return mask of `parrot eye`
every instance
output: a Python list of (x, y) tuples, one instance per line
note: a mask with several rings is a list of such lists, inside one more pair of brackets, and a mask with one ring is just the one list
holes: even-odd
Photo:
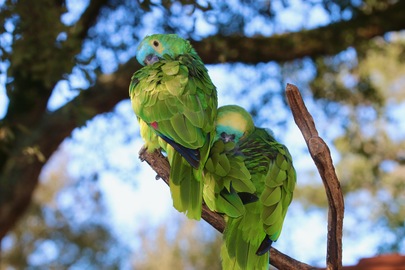
[(153, 46), (158, 47), (159, 46), (159, 42), (156, 40), (153, 41)]
[(233, 134), (229, 136), (232, 141), (235, 139), (235, 134)]
[(223, 132), (219, 135), (221, 135), (221, 138), (225, 139), (226, 138), (226, 134), (227, 133)]

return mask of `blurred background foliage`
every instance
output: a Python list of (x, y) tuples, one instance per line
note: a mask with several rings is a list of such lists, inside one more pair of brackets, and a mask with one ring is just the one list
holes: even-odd
[(324, 264), (327, 202), (322, 185), (299, 131), (295, 126), (284, 95), (284, 87), (287, 82), (298, 86), (323, 138), (329, 144), (345, 196), (346, 206), (344, 245), (344, 264), (353, 263), (361, 257), (390, 252), (405, 252), (405, 87), (405, 24), (397, 15), (405, 12), (404, 1), (344, 0), (202, 1), (58, 0), (18, 1), (4, 0), (0, 2), (0, 207), (1, 269), (220, 269), (219, 254), (221, 236), (205, 223), (188, 221), (171, 208), (168, 188), (154, 180), (154, 174), (136, 158), (141, 145), (137, 124), (128, 100), (128, 86), (131, 74), (140, 67), (134, 59), (137, 44), (147, 33), (176, 33), (191, 40), (206, 63), (218, 91), (220, 105), (236, 103), (248, 108), (258, 125), (272, 128), (277, 136), (292, 152), (298, 173), (298, 185), (282, 236), (275, 246), (288, 255), (316, 265)]

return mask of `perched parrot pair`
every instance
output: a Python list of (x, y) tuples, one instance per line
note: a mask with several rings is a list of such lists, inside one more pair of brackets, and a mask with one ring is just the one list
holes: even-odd
[(291, 156), (286, 147), (275, 140), (271, 131), (255, 127), (251, 115), (241, 107), (233, 105), (217, 108), (217, 92), (202, 61), (188, 41), (174, 34), (158, 34), (145, 37), (138, 47), (137, 59), (144, 67), (133, 74), (129, 90), (133, 109), (138, 118), (142, 137), (149, 152), (160, 149), (166, 152), (171, 167), (169, 179), (173, 205), (178, 211), (183, 212), (190, 218), (200, 220), (203, 198), (209, 208), (224, 215), (226, 222), (223, 245), (221, 251), (223, 269), (267, 269), (269, 261), (269, 250), (273, 241), (279, 237), (287, 209), (291, 201), (296, 179)]

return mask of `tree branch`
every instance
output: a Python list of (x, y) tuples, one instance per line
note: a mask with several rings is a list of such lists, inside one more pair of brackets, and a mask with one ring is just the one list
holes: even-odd
[[(156, 151), (152, 153), (148, 153), (144, 147), (139, 152), (141, 161), (146, 161), (157, 174), (165, 183), (169, 185), (169, 180), (170, 166), (167, 160), (160, 152)], [(274, 248), (270, 248), (270, 263), (279, 269), (286, 269), (305, 270), (316, 269), (316, 268), (296, 260), (282, 253)], [(202, 218), (217, 230), (222, 233), (223, 233), (225, 227), (225, 223), (223, 217), (217, 213), (210, 211), (204, 203), (202, 213)]]
[(361, 14), (349, 20), (330, 24), (315, 29), (276, 35), (269, 37), (253, 36), (255, 37), (233, 36), (228, 37), (212, 36), (204, 39), (198, 42), (191, 42), (205, 63), (209, 64), (221, 62), (238, 62), (254, 64), (262, 62), (276, 61), (281, 62), (294, 60), (305, 57), (316, 57), (324, 55), (334, 55), (352, 46), (357, 46), (364, 42), (368, 42), (370, 38), (382, 35), (391, 31), (398, 31), (405, 28), (405, 21), (403, 18), (405, 11), (405, 1), (398, 1), (384, 10), (373, 12), (369, 14)]
[[(328, 224), (327, 255), (326, 264), (328, 269), (342, 269), (342, 236), (344, 207), (343, 196), (340, 188), (340, 184), (336, 175), (328, 147), (324, 141), (319, 137), (312, 117), (306, 108), (298, 89), (293, 85), (287, 83), (286, 92), (295, 122), (300, 129), (308, 146), (311, 155), (317, 167), (325, 186), (329, 204)], [(157, 173), (157, 175), (161, 178), (169, 185), (169, 180), (170, 166), (166, 158), (159, 152), (148, 153), (144, 147), (140, 151), (140, 159), (147, 162)], [(311, 269), (319, 269), (296, 260), (284, 254), (273, 248), (270, 249), (270, 263), (279, 269), (300, 269), (304, 270)], [(203, 206), (202, 218), (222, 233), (224, 229), (225, 223), (221, 215), (210, 211), (206, 205)]]
[(325, 187), (329, 205), (328, 218), (327, 254), (326, 263), (328, 269), (342, 269), (342, 237), (344, 210), (344, 202), (340, 184), (335, 171), (329, 149), (326, 143), (318, 135), (313, 118), (308, 111), (304, 103), (297, 87), (287, 83), (286, 92), (287, 98), (295, 121), (302, 133), (307, 144), (310, 153), (317, 167)]
[[(84, 125), (86, 121), (101, 113), (112, 110), (117, 103), (122, 100), (128, 98), (128, 84), (134, 69), (140, 68), (133, 61), (127, 64), (120, 66), (118, 71), (114, 74), (100, 75), (95, 84), (87, 90), (83, 91), (74, 99), (61, 108), (51, 113), (44, 115), (38, 125), (32, 130), (26, 130), (22, 141), (15, 142), (14, 146), (8, 156), (0, 175), (0, 241), (25, 210), (30, 202), (31, 196), (36, 186), (40, 172), (44, 163), (43, 159), (47, 160), (58, 147), (63, 140), (70, 135), (74, 128)], [(0, 133), (6, 128), (0, 126)]]
[[(15, 88), (9, 95), (10, 102), (7, 114), (0, 124), (0, 133), (9, 133), (8, 140), (0, 141), (0, 241), (25, 210), (30, 202), (33, 191), (36, 186), (40, 172), (44, 163), (73, 129), (85, 123), (85, 120), (76, 121), (82, 116), (75, 107), (76, 103), (69, 103), (67, 107), (50, 114), (46, 111), (47, 101), (56, 82), (68, 71), (73, 67), (74, 63), (71, 59), (81, 50), (83, 40), (86, 36), (89, 28), (93, 25), (102, 7), (106, 4), (108, 0), (92, 0), (89, 5), (77, 23), (71, 27), (71, 33), (74, 37), (69, 39), (62, 49), (54, 45), (56, 35), (64, 28), (59, 21), (52, 24), (48, 24), (52, 14), (56, 20), (60, 15), (61, 11), (60, 7), (51, 4), (45, 7), (46, 15), (42, 16), (32, 16), (45, 12), (36, 6), (27, 6), (28, 2), (19, 4), (20, 17), (35, 21), (26, 23), (29, 27), (19, 27), (30, 33), (24, 34), (22, 39), (18, 39), (21, 45), (14, 44), (13, 54), (19, 55), (18, 59), (28, 59), (28, 64), (24, 62), (10, 67), (9, 72), (17, 83), (15, 83)], [(97, 114), (112, 109), (118, 101), (128, 97), (127, 89), (119, 99), (109, 98), (115, 95), (113, 91), (105, 95), (101, 94), (102, 100), (100, 99), (100, 90), (91, 97), (86, 97), (89, 101), (94, 100), (90, 108), (97, 107), (96, 114), (88, 114), (86, 120), (91, 118)], [(79, 96), (76, 100), (80, 100), (89, 93), (93, 94), (93, 90)], [(130, 75), (125, 78), (125, 88), (127, 88)], [(31, 69), (38, 71), (33, 76)], [(32, 62), (37, 64), (41, 69), (36, 68)], [(24, 40), (29, 46), (23, 46)], [(58, 60), (51, 60), (49, 55)], [(124, 85), (120, 85), (120, 89), (124, 89)], [(49, 61), (44, 63), (43, 58)]]
[(77, 23), (70, 28), (69, 32), (79, 40), (82, 42), (86, 37), (89, 29), (94, 25), (100, 13), (100, 11), (108, 2), (108, 0), (91, 0), (88, 6)]

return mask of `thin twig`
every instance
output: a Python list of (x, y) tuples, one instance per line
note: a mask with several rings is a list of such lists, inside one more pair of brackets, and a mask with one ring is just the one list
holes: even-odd
[(342, 235), (344, 211), (344, 203), (343, 196), (338, 178), (337, 178), (328, 146), (319, 136), (313, 119), (311, 115), (308, 111), (304, 103), (300, 93), (297, 87), (291, 84), (287, 84), (286, 89), (286, 93), (289, 104), (292, 111), (295, 122), (301, 131), (307, 144), (310, 154), (316, 165), (322, 179), (326, 192), (329, 206), (328, 217), (327, 255), (326, 260), (326, 269), (331, 270), (340, 270), (342, 267)]

